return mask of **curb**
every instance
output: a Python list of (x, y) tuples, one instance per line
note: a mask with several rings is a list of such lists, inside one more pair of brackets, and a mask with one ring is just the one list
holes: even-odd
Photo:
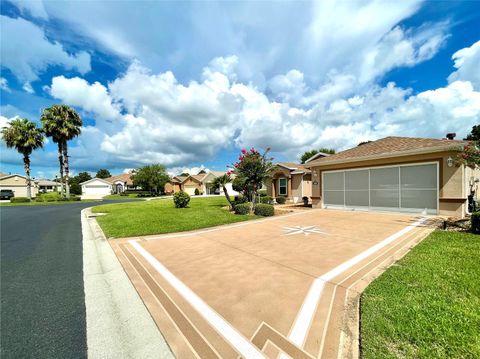
[(91, 207), (81, 211), (83, 251), (83, 272), (86, 310), (88, 358), (175, 358), (147, 309), (123, 269), (91, 211)]

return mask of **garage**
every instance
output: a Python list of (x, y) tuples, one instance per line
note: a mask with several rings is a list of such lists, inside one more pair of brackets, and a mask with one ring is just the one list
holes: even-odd
[(112, 185), (104, 179), (94, 178), (81, 183), (82, 191), (82, 198), (101, 198), (112, 193)]
[(196, 186), (184, 186), (184, 191), (191, 196), (195, 195), (195, 189), (198, 187)]
[(438, 214), (438, 162), (389, 166), (382, 166), (343, 170), (326, 171), (322, 172), (323, 193), (322, 193), (324, 208), (348, 208), (352, 209), (418, 212), (433, 214)]

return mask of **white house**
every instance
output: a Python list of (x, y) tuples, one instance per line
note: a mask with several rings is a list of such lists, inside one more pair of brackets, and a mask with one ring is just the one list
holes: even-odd
[(87, 181), (80, 183), (82, 190), (82, 199), (98, 199), (108, 195), (112, 194), (112, 184), (106, 180), (95, 177)]

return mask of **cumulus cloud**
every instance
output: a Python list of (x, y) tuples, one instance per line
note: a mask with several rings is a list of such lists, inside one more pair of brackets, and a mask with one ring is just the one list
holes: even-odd
[(49, 17), (45, 8), (42, 0), (10, 0), (10, 2), (14, 4), (22, 13), (27, 13), (36, 18), (39, 18), (47, 21)]
[(38, 75), (46, 70), (49, 65), (58, 65), (68, 69), (74, 69), (83, 74), (90, 71), (90, 56), (87, 52), (83, 51), (73, 54), (68, 54), (59, 42), (52, 42), (47, 39), (43, 30), (34, 24), (22, 18), (12, 18), (2, 15), (1, 18), (3, 32), (9, 36), (2, 36), (1, 47), (1, 56), (2, 66), (8, 69), (17, 77), (20, 82), (24, 83), (24, 88), (28, 93), (32, 90), (30, 82), (38, 80)]
[[(93, 153), (97, 161), (113, 166), (161, 163), (177, 170), (191, 163), (210, 160), (223, 149), (271, 146), (273, 150), (293, 159), (306, 149), (322, 147), (332, 147), (340, 150), (357, 145), (360, 141), (373, 140), (389, 135), (435, 137), (441, 138), (448, 132), (456, 132), (462, 137), (472, 126), (480, 122), (480, 93), (467, 81), (455, 81), (445, 87), (412, 95), (412, 91), (389, 83), (384, 87), (376, 85), (355, 94), (342, 96), (342, 82), (348, 83), (348, 75), (334, 73), (328, 83), (312, 91), (304, 85), (304, 75), (295, 69), (270, 81), (270, 87), (276, 90), (276, 98), (272, 98), (253, 85), (232, 81), (223, 73), (208, 67), (203, 70), (203, 81), (181, 84), (172, 72), (154, 73), (136, 61), (125, 73), (106, 86), (99, 83), (90, 84), (83, 79), (59, 77), (52, 79), (51, 95), (113, 121), (98, 121), (95, 127), (86, 127), (79, 141), (79, 146), (73, 150), (80, 163), (89, 161)], [(293, 82), (302, 88), (296, 99), (302, 106), (294, 105), (286, 90), (293, 89)]]
[(11, 92), (11, 91), (8, 85), (8, 80), (2, 77), (0, 77), (0, 88), (5, 91), (10, 92)]
[(478, 41), (471, 46), (464, 48), (454, 53), (452, 57), (454, 61), (454, 66), (457, 70), (450, 75), (448, 79), (451, 83), (458, 80), (470, 81), (475, 89), (480, 90), (480, 41)]

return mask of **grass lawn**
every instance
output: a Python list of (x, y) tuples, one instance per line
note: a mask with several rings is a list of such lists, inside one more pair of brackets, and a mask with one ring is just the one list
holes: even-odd
[(362, 296), (361, 305), (361, 348), (362, 358), (480, 358), (480, 236), (464, 233), (436, 231), (416, 247), (395, 265), (370, 284)]
[(135, 198), (139, 198), (137, 194), (135, 193), (131, 193), (126, 195), (115, 194), (109, 195), (102, 197), (105, 199), (122, 199)]
[(107, 213), (106, 216), (97, 217), (97, 221), (105, 233), (107, 237), (126, 237), (138, 235), (158, 234), (185, 231), (215, 226), (225, 224), (244, 221), (261, 217), (244, 215), (235, 215), (221, 208), (227, 205), (227, 200), (222, 196), (220, 197), (192, 198), (188, 208), (180, 209), (174, 207), (174, 203), (171, 199), (136, 202), (98, 206), (93, 209), (93, 212)]

